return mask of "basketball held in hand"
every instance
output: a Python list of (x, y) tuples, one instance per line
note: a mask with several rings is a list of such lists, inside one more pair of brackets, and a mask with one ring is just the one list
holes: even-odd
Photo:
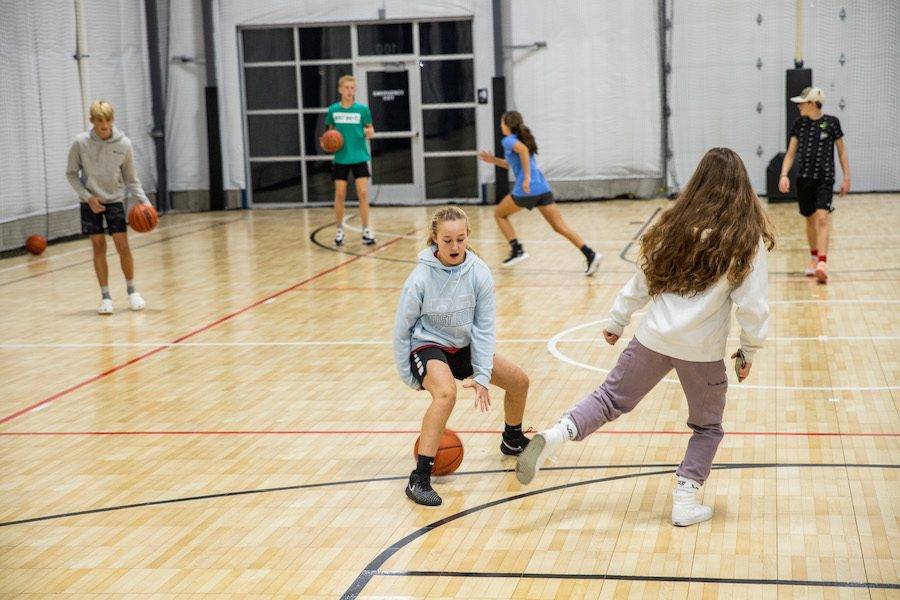
[(156, 211), (152, 206), (143, 204), (137, 204), (130, 210), (128, 218), (128, 223), (135, 231), (143, 233), (151, 231), (157, 226), (159, 219)]
[(331, 154), (338, 152), (344, 146), (344, 140), (342, 135), (337, 130), (331, 129), (324, 133), (321, 139), (322, 146), (325, 151)]

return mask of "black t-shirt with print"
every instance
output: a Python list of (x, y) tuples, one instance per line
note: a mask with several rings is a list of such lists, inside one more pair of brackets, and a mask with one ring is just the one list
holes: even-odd
[(805, 116), (798, 118), (792, 126), (790, 136), (798, 138), (798, 146), (796, 156), (797, 176), (809, 179), (829, 180), (833, 181), (835, 177), (834, 152), (834, 142), (844, 136), (838, 118), (830, 115), (824, 115), (815, 121)]

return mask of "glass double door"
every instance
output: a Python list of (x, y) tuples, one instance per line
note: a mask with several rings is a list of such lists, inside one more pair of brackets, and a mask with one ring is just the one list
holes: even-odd
[(365, 64), (357, 69), (357, 98), (368, 105), (372, 116), (376, 136), (370, 141), (372, 174), (370, 196), (371, 202), (420, 203), (424, 200), (424, 172), (419, 71), (412, 62)]

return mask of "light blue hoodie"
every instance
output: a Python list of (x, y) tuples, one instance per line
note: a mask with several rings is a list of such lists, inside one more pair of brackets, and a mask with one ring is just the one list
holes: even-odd
[(415, 389), (421, 389), (411, 372), (409, 358), (414, 349), (431, 344), (454, 348), (463, 348), (470, 345), (475, 382), (487, 387), (490, 382), (495, 348), (494, 326), (495, 322), (494, 283), (489, 267), (470, 250), (466, 250), (466, 257), (460, 265), (449, 267), (442, 264), (434, 255), (435, 247), (431, 246), (418, 254), (418, 263), (406, 281), (396, 313), (393, 344), (396, 366), (403, 382)]

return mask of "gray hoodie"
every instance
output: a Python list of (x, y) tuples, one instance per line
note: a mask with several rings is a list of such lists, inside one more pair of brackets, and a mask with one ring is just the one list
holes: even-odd
[(76, 136), (69, 151), (66, 176), (71, 186), (77, 194), (81, 202), (86, 203), (91, 196), (97, 196), (103, 204), (122, 202), (128, 197), (132, 197), (144, 204), (151, 204), (143, 190), (134, 168), (133, 151), (131, 141), (118, 129), (113, 127), (112, 134), (108, 140), (102, 140), (92, 129)]
[(434, 255), (435, 247), (431, 246), (419, 253), (417, 265), (405, 283), (396, 314), (393, 347), (397, 369), (404, 383), (415, 389), (421, 388), (411, 373), (409, 358), (412, 351), (422, 346), (434, 344), (454, 348), (470, 347), (475, 381), (486, 387), (490, 383), (495, 345), (494, 323), (495, 319), (494, 288), (493, 280), (489, 267), (471, 251), (467, 250), (465, 260), (460, 265), (449, 267), (442, 264)]

